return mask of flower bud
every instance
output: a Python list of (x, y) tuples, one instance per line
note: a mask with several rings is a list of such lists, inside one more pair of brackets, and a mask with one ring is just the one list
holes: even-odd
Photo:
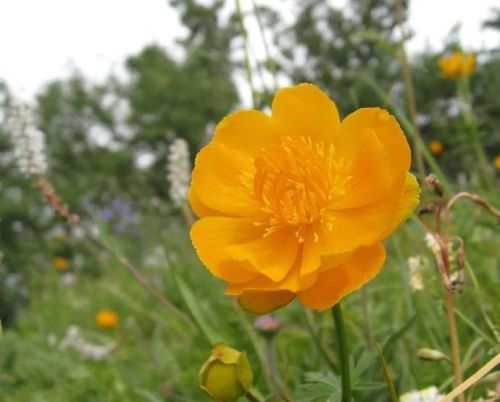
[(443, 360), (450, 361), (450, 358), (446, 355), (440, 351), (428, 348), (422, 348), (417, 351), (417, 357), (418, 357), (423, 360), (434, 361), (441, 361)]
[(253, 374), (245, 352), (241, 352), (220, 343), (214, 346), (212, 350), (212, 354), (202, 367), (199, 373), (199, 386), (209, 397), (218, 402), (233, 402), (245, 394), (252, 387), (253, 381)]
[(271, 315), (262, 315), (255, 319), (254, 325), (258, 332), (263, 336), (267, 338), (271, 338), (280, 330), (281, 326), (281, 322), (276, 318)]

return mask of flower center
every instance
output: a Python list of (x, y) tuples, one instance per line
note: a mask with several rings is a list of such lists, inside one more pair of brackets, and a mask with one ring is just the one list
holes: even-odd
[(304, 233), (306, 226), (323, 220), (330, 204), (344, 194), (345, 183), (349, 180), (348, 171), (351, 165), (343, 159), (337, 158), (334, 145), (321, 142), (315, 142), (309, 137), (284, 137), (278, 142), (262, 149), (255, 159), (256, 173), (254, 179), (254, 190), (256, 198), (260, 203), (264, 212), (270, 216), (265, 235), (266, 236), (285, 226), (297, 226), (297, 236), (300, 242), (304, 242)]

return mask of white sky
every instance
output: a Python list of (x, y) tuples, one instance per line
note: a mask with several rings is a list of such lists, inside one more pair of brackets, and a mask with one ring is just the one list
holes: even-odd
[[(185, 32), (179, 22), (176, 11), (169, 8), (167, 0), (0, 0), (0, 79), (5, 80), (17, 96), (28, 100), (49, 80), (68, 76), (76, 65), (88, 77), (97, 81), (103, 79), (111, 72), (120, 73), (126, 56), (137, 52), (148, 43), (156, 42), (168, 48), (174, 47), (175, 39)], [(408, 45), (414, 51), (428, 45), (436, 49), (441, 48), (442, 40), (456, 22), (462, 23), (461, 38), (465, 47), (481, 48), (494, 46), (500, 39), (500, 35), (490, 31), (481, 31), (480, 22), (490, 15), (489, 9), (500, 4), (497, 0), (411, 0), (410, 25), (417, 37)], [(290, 0), (257, 0), (258, 4), (266, 3), (290, 10)], [(258, 51), (260, 38), (256, 32), (250, 33), (254, 48)], [(242, 0), (244, 7), (250, 8), (251, 0)]]

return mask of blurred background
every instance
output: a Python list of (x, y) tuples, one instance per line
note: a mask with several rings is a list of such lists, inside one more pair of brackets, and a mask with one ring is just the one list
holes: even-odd
[[(66, 225), (41, 199), (28, 180), (19, 173), (6, 128), (6, 107), (14, 100), (29, 103), (37, 126), (45, 135), (49, 177), (58, 194), (110, 243), (138, 264), (151, 281), (182, 309), (191, 300), (190, 314), (205, 316), (223, 337), (253, 351), (251, 341), (241, 339), (249, 328), (232, 311), (231, 303), (221, 297), (223, 287), (202, 269), (191, 248), (185, 217), (170, 196), (167, 166), (170, 145), (177, 137), (187, 141), (192, 162), (197, 151), (209, 140), (215, 124), (226, 114), (243, 107), (268, 108), (276, 88), (305, 81), (316, 83), (331, 95), (343, 116), (362, 106), (406, 107), (400, 48), (404, 40), (414, 80), (417, 120), (423, 140), (456, 189), (480, 188), (483, 174), (478, 170), (460, 105), (460, 89), (455, 82), (443, 76), (437, 60), (457, 50), (476, 54), (476, 68), (470, 79), (467, 92), (490, 173), (498, 185), (500, 142), (500, 11), (498, 1), (402, 1), (406, 32), (400, 32), (394, 0), (241, 0), (241, 14), (236, 11), (238, 2), (217, 0), (72, 0), (4, 0), (0, 1), (0, 303), (0, 316), (6, 338), (0, 345), (0, 401), (181, 401), (204, 400), (195, 385), (197, 370), (210, 348), (205, 335), (198, 331), (187, 332), (181, 320), (170, 319), (112, 259), (82, 240), (82, 233)], [(430, 342), (445, 349), (446, 337), (435, 334), (442, 323), (436, 321), (434, 329), (421, 326), (402, 347), (405, 353), (395, 358), (399, 384), (404, 390), (438, 381), (446, 370), (441, 366), (429, 370), (406, 357)], [(498, 281), (493, 220), (465, 211), (462, 222), (477, 252), (476, 260), (485, 259), (487, 293), (492, 300), (485, 309), (498, 312), (494, 288)], [(292, 324), (282, 346), (286, 380), (292, 390), (298, 388), (301, 372), (319, 367), (316, 354), (306, 355), (308, 341), (299, 310), (292, 308), (286, 314)], [(400, 272), (406, 257), (426, 247), (407, 230), (390, 250), (399, 257), (373, 288), (375, 301), (389, 282), (408, 290)], [(96, 362), (60, 347), (73, 324), (96, 344), (112, 345), (108, 358)], [(385, 336), (410, 322), (417, 308), (408, 298), (389, 324), (378, 306), (374, 317)], [(119, 325), (106, 332), (93, 321), (96, 312), (109, 308), (119, 316)], [(424, 311), (433, 311), (431, 299), (417, 302)], [(362, 320), (352, 316), (352, 331)], [(430, 283), (438, 293), (440, 284)], [(490, 181), (489, 194), (496, 193)], [(299, 360), (301, 368), (289, 364)]]

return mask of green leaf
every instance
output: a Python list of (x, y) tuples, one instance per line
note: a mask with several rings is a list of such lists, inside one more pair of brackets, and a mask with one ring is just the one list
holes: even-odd
[(305, 380), (307, 384), (301, 386), (297, 395), (296, 402), (309, 402), (318, 400), (320, 398), (326, 398), (326, 400), (334, 402), (340, 400), (341, 394), (341, 387), (340, 378), (331, 373), (324, 374), (319, 372), (311, 372), (305, 374)]
[(354, 385), (353, 383), (353, 389), (357, 391), (372, 391), (381, 389), (387, 386), (386, 385), (386, 384), (382, 382), (374, 381), (363, 381), (365, 382), (360, 382)]
[(223, 341), (224, 338), (219, 335), (209, 324), (206, 318), (206, 314), (200, 309), (198, 300), (195, 297), (193, 293), (186, 283), (179, 277), (175, 276), (175, 278), (177, 285), (182, 297), (192, 316), (198, 326), (210, 344), (211, 345)]
[(384, 375), (392, 402), (399, 402), (399, 399), (396, 392), (395, 387), (393, 383), (391, 374), (388, 366), (384, 356), (382, 348), (379, 342), (376, 342), (376, 347), (379, 354), (381, 363), (383, 368)]
[(151, 392), (147, 390), (141, 389), (137, 389), (133, 391), (138, 395), (146, 399), (143, 400), (150, 402), (161, 402), (164, 400)]

